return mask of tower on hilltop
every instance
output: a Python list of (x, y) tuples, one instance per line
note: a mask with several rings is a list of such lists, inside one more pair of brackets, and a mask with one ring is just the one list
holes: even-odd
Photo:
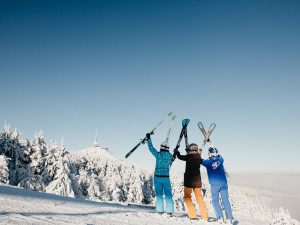
[(97, 142), (97, 138), (98, 132), (97, 134), (97, 130), (96, 128), (96, 133), (95, 140), (93, 146), (94, 147), (99, 147), (98, 140)]

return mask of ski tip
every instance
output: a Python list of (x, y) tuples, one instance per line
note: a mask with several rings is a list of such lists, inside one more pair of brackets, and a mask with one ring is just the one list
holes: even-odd
[(188, 119), (184, 119), (182, 122), (183, 127), (184, 126), (187, 126), (189, 124), (190, 120)]
[(210, 129), (214, 129), (216, 126), (215, 122), (214, 124), (213, 122), (210, 126)]
[(175, 114), (172, 118), (172, 120), (175, 120), (176, 116)]
[(199, 128), (203, 128), (203, 126), (202, 122), (198, 122), (198, 124), (197, 124)]
[(168, 113), (168, 116), (171, 116), (172, 114), (172, 112)]

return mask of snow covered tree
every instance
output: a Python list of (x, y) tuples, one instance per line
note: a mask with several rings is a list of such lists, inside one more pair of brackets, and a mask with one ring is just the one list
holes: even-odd
[(70, 175), (70, 171), (68, 163), (65, 159), (66, 158), (59, 158), (59, 160), (58, 161), (54, 163), (54, 165), (57, 169), (56, 173), (52, 182), (46, 187), (46, 191), (47, 193), (51, 193), (63, 196), (75, 197), (75, 194), (72, 187), (72, 178)]
[(276, 218), (272, 220), (270, 224), (271, 225), (296, 225), (296, 221), (292, 219), (288, 211), (287, 210), (285, 211), (281, 206), (278, 211), (279, 212), (276, 212), (273, 218), (275, 217)]
[(1, 133), (0, 136), (0, 155), (3, 155), (10, 159), (8, 163), (9, 175), (9, 183), (12, 185), (17, 185), (20, 179), (22, 172), (22, 171), (26, 165), (26, 157), (24, 154), (25, 147), (23, 145), (19, 140), (19, 132), (16, 128), (13, 133), (12, 131), (11, 133), (10, 126), (5, 123), (4, 129)]
[(155, 198), (154, 185), (154, 176), (153, 174), (149, 174), (147, 171), (143, 171), (141, 172), (142, 188), (143, 198), (142, 202), (146, 204), (150, 204), (153, 203), (153, 199)]
[(46, 186), (52, 181), (53, 181), (54, 177), (56, 174), (59, 168), (59, 164), (57, 162), (63, 158), (64, 156), (64, 152), (61, 152), (61, 151), (56, 142), (52, 140), (51, 139), (51, 144), (48, 149), (45, 155), (44, 164), (44, 168), (41, 174), (41, 175)]
[(40, 132), (36, 134), (34, 138), (35, 138), (34, 142), (32, 144), (32, 152), (30, 156), (31, 160), (31, 166), (33, 170), (34, 174), (36, 174), (40, 175), (42, 172), (44, 168), (45, 164), (45, 160), (44, 156), (46, 155), (47, 150), (47, 146), (44, 139), (43, 133), (41, 130)]
[(123, 187), (125, 198), (127, 202), (131, 202), (142, 203), (142, 202), (144, 198), (142, 188), (142, 182), (139, 169), (134, 165), (128, 165), (126, 169), (122, 171), (122, 178), (124, 179), (124, 183)]
[(72, 168), (71, 170), (75, 177), (78, 183), (79, 184), (82, 191), (81, 194), (84, 196), (88, 196), (88, 191), (87, 191), (89, 187), (90, 183), (90, 177), (84, 167), (79, 168), (77, 173), (74, 169), (74, 164), (70, 164), (72, 165), (71, 168)]
[(25, 140), (19, 140), (21, 147), (20, 145), (19, 151), (16, 151), (16, 156), (17, 154), (16, 161), (16, 183), (19, 187), (20, 182), (25, 179), (29, 176), (30, 169), (30, 165), (31, 159), (30, 160), (31, 148), (31, 142), (27, 139)]
[(0, 155), (0, 181), (1, 183), (5, 183), (8, 184), (9, 182), (9, 176), (8, 163), (6, 157), (4, 155)]
[(39, 133), (35, 134), (34, 138), (36, 139), (31, 144), (32, 146), (30, 152), (30, 162), (28, 172), (28, 177), (27, 177), (20, 181), (19, 186), (24, 187), (24, 188), (39, 191), (45, 191), (45, 179), (42, 175), (45, 168), (45, 157), (47, 150), (47, 146), (44, 139), (43, 133), (41, 130)]
[(103, 185), (101, 184), (101, 180), (99, 180), (95, 174), (92, 174), (90, 177), (89, 182), (89, 186), (88, 186), (86, 195), (88, 198), (93, 200), (94, 199), (107, 200), (111, 200), (106, 198), (108, 197), (102, 194), (101, 188), (103, 191)]

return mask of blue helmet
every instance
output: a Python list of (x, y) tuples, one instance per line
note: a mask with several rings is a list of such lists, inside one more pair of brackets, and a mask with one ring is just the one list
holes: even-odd
[(208, 156), (209, 158), (214, 157), (220, 156), (219, 155), (218, 150), (213, 146), (211, 145), (208, 150)]

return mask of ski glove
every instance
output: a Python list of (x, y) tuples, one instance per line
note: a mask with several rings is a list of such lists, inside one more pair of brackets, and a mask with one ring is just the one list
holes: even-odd
[(146, 136), (147, 139), (151, 139), (151, 134), (149, 133), (147, 133)]
[(174, 149), (174, 154), (177, 156), (179, 153), (178, 149)]

